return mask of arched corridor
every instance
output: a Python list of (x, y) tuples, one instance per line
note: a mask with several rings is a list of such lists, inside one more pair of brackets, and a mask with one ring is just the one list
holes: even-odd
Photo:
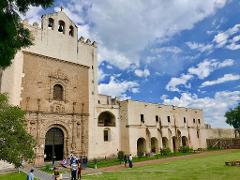
[(153, 153), (157, 153), (159, 150), (158, 146), (158, 142), (157, 138), (153, 137), (151, 139), (151, 152)]
[(146, 152), (146, 140), (143, 138), (139, 138), (137, 141), (137, 154), (140, 155), (144, 155)]

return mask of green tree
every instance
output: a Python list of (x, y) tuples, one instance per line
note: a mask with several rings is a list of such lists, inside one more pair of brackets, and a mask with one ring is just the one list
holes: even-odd
[(34, 155), (34, 150), (35, 142), (33, 138), (30, 134), (28, 134), (25, 128), (25, 124), (24, 111), (22, 111), (19, 107), (10, 105), (8, 103), (8, 99), (6, 95), (4, 94), (0, 94), (0, 159), (8, 161), (8, 162), (13, 163), (18, 168), (20, 164), (23, 159), (27, 161), (32, 160), (32, 159)]
[(20, 18), (19, 13), (23, 13), (22, 14), (26, 13), (29, 8), (30, 4), (32, 6), (40, 6), (40, 5), (44, 8), (49, 7), (53, 2), (53, 0), (0, 0), (0, 67), (4, 68), (10, 65), (12, 60), (19, 49), (32, 45), (32, 41), (33, 39), (31, 36), (30, 31), (23, 26)]
[(232, 126), (233, 126), (237, 133), (238, 132), (240, 135), (240, 103), (238, 106), (233, 109), (232, 109), (225, 113), (226, 120), (226, 124), (227, 123)]

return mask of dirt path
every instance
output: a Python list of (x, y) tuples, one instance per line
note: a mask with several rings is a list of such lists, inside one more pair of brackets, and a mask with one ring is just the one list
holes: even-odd
[[(164, 158), (152, 160), (149, 160), (140, 162), (136, 162), (134, 163), (134, 167), (144, 166), (145, 165), (152, 164), (156, 164), (169, 162), (177, 160), (187, 159), (195, 157), (204, 157), (209, 155), (224, 154), (226, 153), (239, 151), (239, 149), (230, 149), (232, 150), (227, 150), (211, 151), (203, 152), (195, 154), (191, 154), (182, 156), (179, 156)], [(107, 172), (112, 172), (119, 171), (125, 169), (124, 164), (120, 165), (117, 165), (108, 167), (100, 168), (99, 169), (100, 171)]]

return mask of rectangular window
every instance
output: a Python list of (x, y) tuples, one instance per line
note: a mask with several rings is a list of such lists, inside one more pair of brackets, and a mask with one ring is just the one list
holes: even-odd
[(184, 117), (184, 123), (186, 123), (186, 117)]
[(172, 122), (170, 120), (170, 116), (167, 116), (168, 122), (168, 123)]
[(196, 123), (195, 119), (193, 119), (193, 123)]
[(108, 130), (104, 130), (104, 141), (109, 141), (109, 135)]
[(144, 123), (144, 114), (141, 114), (140, 117), (141, 123)]
[(155, 119), (157, 123), (159, 120), (159, 118), (156, 114)]
[(199, 125), (201, 123), (199, 118), (198, 121)]

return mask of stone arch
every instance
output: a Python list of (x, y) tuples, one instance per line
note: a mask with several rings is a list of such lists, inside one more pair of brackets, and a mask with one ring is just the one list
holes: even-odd
[(188, 143), (188, 138), (186, 136), (182, 136), (182, 145), (185, 146), (189, 146)]
[(73, 37), (74, 35), (74, 28), (71, 24), (69, 27), (69, 35)]
[(46, 160), (50, 161), (54, 159), (55, 160), (62, 160), (64, 156), (64, 135), (63, 131), (59, 128), (57, 127), (53, 127), (48, 130), (45, 136), (45, 144), (44, 153)]
[(137, 155), (139, 156), (143, 156), (146, 152), (146, 140), (145, 139), (141, 137), (141, 139), (140, 137), (137, 141)]
[[(71, 150), (70, 150), (72, 142), (70, 137), (71, 131), (69, 127), (69, 124), (64, 123), (66, 122), (60, 121), (52, 121), (54, 122), (50, 122), (46, 124), (45, 125), (42, 129), (41, 134), (40, 132), (40, 136), (41, 142), (44, 148), (45, 145), (45, 138), (48, 131), (52, 128), (58, 128), (63, 132), (64, 136), (64, 157), (66, 157), (70, 154)], [(44, 149), (43, 148), (43, 150), (44, 153)]]
[(163, 148), (168, 148), (169, 146), (168, 138), (166, 137), (162, 137), (162, 140)]
[(157, 138), (156, 137), (152, 137), (151, 140), (151, 151), (152, 153), (156, 153), (160, 150), (159, 149), (158, 147), (159, 147)]
[(54, 28), (54, 19), (53, 18), (49, 18), (48, 21), (48, 28), (53, 30)]
[(107, 127), (105, 126), (111, 127), (115, 127), (116, 125), (116, 119), (113, 113), (112, 113), (108, 111), (105, 111), (101, 113), (100, 114), (98, 117), (98, 126), (102, 126)]
[(175, 136), (173, 136), (172, 139), (173, 151), (176, 152), (177, 152), (178, 149), (177, 144), (177, 137)]
[(58, 25), (58, 32), (65, 34), (65, 22), (63, 20), (59, 20)]

